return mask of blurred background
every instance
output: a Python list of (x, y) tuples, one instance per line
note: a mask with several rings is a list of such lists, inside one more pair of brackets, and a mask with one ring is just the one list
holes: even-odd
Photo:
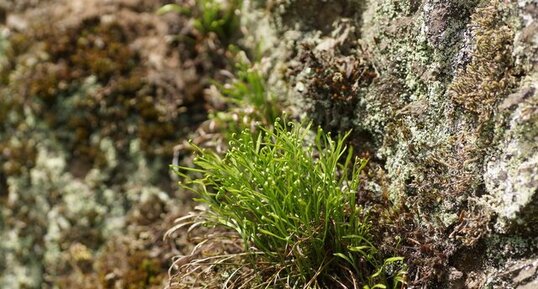
[[(168, 168), (174, 160), (182, 157), (175, 147), (190, 138), (196, 129), (207, 120), (208, 112), (223, 106), (206, 92), (212, 81), (222, 81), (230, 66), (228, 46), (239, 37), (236, 2), (185, 0), (173, 2), (161, 0), (0, 0), (0, 288), (162, 288), (166, 285), (171, 257), (190, 249), (180, 234), (173, 240), (163, 240), (163, 235), (177, 217), (190, 210), (190, 195), (180, 191)], [(204, 6), (210, 7), (215, 15), (205, 15)]]

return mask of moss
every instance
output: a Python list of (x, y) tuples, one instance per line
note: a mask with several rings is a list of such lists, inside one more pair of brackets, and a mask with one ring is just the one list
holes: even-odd
[[(50, 41), (46, 40), (46, 51), (50, 56), (52, 62), (66, 61), (66, 64), (74, 70), (70, 73), (76, 78), (81, 78), (91, 75), (95, 75), (99, 81), (107, 81), (115, 75), (122, 74), (130, 74), (135, 66), (140, 66), (139, 58), (135, 52), (126, 45), (129, 41), (129, 36), (127, 31), (118, 22), (107, 23), (103, 23), (97, 18), (91, 18), (85, 20), (77, 27), (59, 35), (54, 35), (52, 26), (49, 31), (43, 31), (42, 38), (54, 36), (56, 41)], [(49, 35), (51, 31), (53, 35)]]
[[(33, 288), (60, 286), (64, 288), (108, 286), (105, 282), (99, 284), (95, 262), (106, 257), (100, 253), (111, 255), (109, 268), (103, 276), (115, 274), (114, 267), (125, 260), (132, 259), (121, 270), (123, 275), (106, 280), (116, 286), (128, 286), (130, 278), (139, 289), (159, 283), (159, 289), (165, 277), (167, 257), (160, 254), (168, 246), (157, 240), (163, 231), (153, 230), (166, 214), (170, 213), (170, 201), (162, 190), (173, 196), (176, 192), (166, 171), (175, 145), (190, 129), (207, 118), (203, 91), (219, 70), (227, 67), (226, 50), (217, 38), (201, 37), (192, 27), (190, 18), (182, 16), (162, 19), (147, 11), (154, 11), (157, 3), (153, 1), (97, 1), (96, 7), (85, 7), (84, 11), (76, 12), (74, 1), (60, 6), (39, 1), (39, 13), (21, 13), (20, 17), (28, 24), (25, 29), (10, 29), (0, 48), (8, 57), (0, 59), (0, 225), (0, 254), (10, 265), (0, 277), (0, 287), (18, 288), (22, 286)], [(126, 235), (129, 250), (113, 255), (113, 250), (103, 249), (109, 244), (108, 237)], [(93, 257), (68, 253), (73, 244), (79, 244)], [(167, 41), (171, 34), (178, 34), (176, 41)], [(133, 8), (135, 2), (141, 5)]]
[(133, 242), (127, 238), (120, 238), (114, 241), (110, 241), (103, 249), (103, 251), (93, 256), (85, 246), (80, 244), (74, 244), (70, 249), (70, 262), (77, 273), (57, 280), (56, 285), (60, 288), (73, 288), (73, 286), (83, 289), (93, 289), (100, 288), (111, 289), (119, 287), (129, 289), (151, 289), (163, 288), (166, 272), (166, 265), (161, 258), (150, 256), (151, 252), (146, 248), (141, 248), (140, 245)]
[(111, 267), (103, 267), (99, 273), (101, 276), (101, 284), (102, 288), (115, 288), (114, 283), (118, 284), (123, 284), (124, 288), (131, 289), (160, 288), (162, 285), (163, 276), (163, 271), (165, 268), (159, 259), (149, 257), (148, 252), (133, 249), (132, 253), (126, 251), (127, 255), (119, 255), (116, 253), (114, 257), (120, 259), (124, 259), (126, 262), (126, 266), (120, 269), (120, 277), (123, 282), (110, 282), (110, 274), (117, 274), (119, 270), (113, 263), (107, 264)]
[[(54, 93), (49, 94), (58, 99), (50, 105), (53, 107), (58, 106), (57, 102), (71, 100), (71, 110), (83, 113), (48, 118), (50, 126), (60, 130), (76, 131), (74, 139), (70, 140), (72, 148), (76, 155), (90, 159), (96, 158), (91, 152), (89, 139), (92, 133), (100, 130), (104, 138), (110, 136), (115, 138), (121, 149), (121, 139), (135, 137), (143, 133), (147, 126), (154, 127), (154, 123), (166, 123), (158, 120), (161, 113), (155, 106), (158, 98), (156, 94), (147, 96), (137, 94), (149, 85), (144, 78), (146, 71), (137, 54), (126, 45), (129, 38), (125, 28), (116, 23), (103, 24), (97, 19), (88, 19), (79, 26), (61, 35), (46, 35), (47, 38), (59, 38), (59, 41), (47, 42), (46, 49), (53, 63), (60, 67), (71, 67), (69, 71), (48, 71), (52, 82), (48, 81), (44, 85), (49, 84)], [(70, 83), (68, 90), (81, 85), (84, 79), (94, 75), (99, 86), (106, 87), (107, 91), (102, 96), (92, 95), (82, 96), (75, 98), (68, 95), (66, 100), (61, 100), (62, 94), (55, 92), (54, 88), (62, 87), (62, 81)], [(141, 132), (128, 133), (128, 127), (133, 120), (128, 121), (128, 114), (140, 115), (141, 121), (134, 126), (139, 128)], [(157, 138), (143, 138), (144, 143), (150, 143), (154, 140), (163, 140), (175, 135), (175, 131), (166, 130)], [(122, 120), (111, 127), (115, 120)], [(144, 149), (149, 150), (149, 146), (145, 144)], [(159, 146), (154, 146), (157, 152)]]
[[(126, 27), (116, 22), (104, 23), (98, 18), (90, 18), (60, 33), (53, 25), (43, 25), (34, 31), (36, 38), (44, 43), (44, 52), (48, 55), (46, 59), (28, 67), (15, 62), (12, 66), (19, 66), (23, 75), (10, 83), (11, 90), (23, 92), (24, 98), (33, 101), (32, 112), (39, 119), (43, 119), (50, 128), (55, 130), (66, 146), (78, 159), (95, 160), (98, 165), (100, 158), (98, 151), (93, 148), (91, 137), (97, 133), (102, 137), (113, 137), (118, 149), (125, 149), (126, 139), (140, 138), (142, 142), (142, 149), (152, 155), (160, 156), (170, 152), (180, 133), (175, 127), (182, 126), (184, 119), (176, 117), (174, 110), (180, 103), (167, 104), (161, 88), (148, 82), (146, 75), (150, 72), (136, 52), (128, 46), (132, 38)], [(26, 34), (16, 33), (10, 38), (12, 51), (15, 60), (31, 50)], [(10, 105), (23, 106), (22, 102), (14, 98)], [(4, 70), (3, 75), (9, 75), (10, 70)], [(64, 134), (66, 130), (75, 134)], [(24, 85), (29, 88), (23, 90)]]
[(37, 150), (35, 147), (35, 143), (31, 142), (25, 143), (10, 143), (2, 145), (0, 142), (1, 160), (2, 158), (5, 160), (2, 164), (2, 169), (3, 173), (7, 176), (20, 175), (24, 169), (33, 167), (37, 156)]
[(131, 268), (137, 268), (125, 275), (125, 281), (129, 284), (127, 288), (130, 289), (142, 289), (147, 288), (153, 286), (160, 286), (162, 278), (163, 267), (159, 260), (149, 258), (143, 255), (134, 255), (129, 258), (129, 264)]
[(512, 50), (514, 35), (513, 31), (506, 21), (507, 10), (502, 1), (488, 1), (483, 6), (476, 9), (475, 13), (471, 16), (470, 31), (473, 36), (474, 44), (471, 62), (463, 68), (458, 70), (455, 78), (449, 87), (449, 94), (453, 101), (468, 110), (478, 114), (481, 119), (488, 118), (499, 100), (503, 98), (514, 84)]
[[(306, 67), (308, 67), (303, 81), (307, 84), (307, 89), (303, 91), (306, 102), (309, 104), (307, 112), (318, 124), (332, 132), (345, 131), (350, 129), (352, 124), (351, 117), (357, 108), (360, 98), (359, 94), (361, 89), (370, 85), (377, 75), (373, 67), (364, 60), (352, 56), (346, 57), (342, 56), (338, 57), (331, 56), (329, 53), (321, 52), (317, 53), (307, 48), (301, 54), (299, 61)], [(341, 116), (336, 119), (335, 115)], [(302, 90), (305, 88), (298, 88)]]

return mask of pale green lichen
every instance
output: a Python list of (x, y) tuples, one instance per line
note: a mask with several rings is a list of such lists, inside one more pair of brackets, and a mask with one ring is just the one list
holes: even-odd
[[(67, 171), (67, 156), (58, 146), (41, 144), (38, 148), (36, 164), (26, 175), (8, 178), (10, 199), (3, 210), (4, 221), (10, 219), (7, 209), (12, 208), (18, 203), (34, 202), (33, 210), (25, 213), (21, 211), (17, 213), (17, 218), (33, 224), (32, 228), (7, 222), (8, 231), (3, 231), (2, 239), (7, 240), (2, 246), (3, 257), (7, 260), (15, 260), (5, 269), (4, 276), (0, 280), (1, 287), (12, 288), (36, 287), (43, 282), (41, 271), (45, 265), (47, 276), (56, 278), (70, 266), (70, 255), (66, 253), (66, 245), (77, 240), (93, 251), (106, 240), (114, 237), (125, 228), (129, 208), (136, 207), (131, 212), (135, 218), (141, 218), (140, 214), (144, 214), (144, 222), (151, 220), (151, 215), (158, 217), (160, 213), (169, 209), (162, 208), (157, 212), (136, 212), (156, 201), (169, 207), (171, 199), (158, 188), (148, 185), (152, 176), (151, 170), (159, 171), (147, 164), (144, 156), (139, 149), (131, 151), (131, 160), (137, 167), (127, 179), (124, 185), (116, 187), (113, 191), (102, 186), (102, 180), (107, 179), (108, 169), (94, 170), (87, 175), (86, 179), (78, 179)], [(118, 160), (115, 156), (117, 152), (113, 146), (107, 146), (106, 138), (101, 148), (109, 150), (107, 161), (110, 169), (117, 168)], [(17, 272), (22, 266), (27, 270), (26, 277), (21, 279)], [(32, 247), (42, 249), (38, 250), (28, 250)], [(133, 149), (140, 146), (136, 144), (132, 144)], [(32, 230), (32, 234), (27, 233), (28, 228)], [(23, 280), (32, 280), (28, 284)], [(34, 260), (34, 262), (28, 262), (23, 260)]]
[(165, 220), (181, 209), (188, 195), (179, 195), (168, 171), (175, 145), (207, 118), (207, 112), (212, 104), (207, 104), (204, 92), (212, 80), (224, 80), (222, 69), (230, 69), (227, 45), (238, 37), (236, 9), (240, 1), (230, 1), (233, 5), (221, 7), (222, 1), (205, 1), (206, 7), (199, 1), (187, 1), (184, 8), (190, 13), (159, 15), (154, 13), (163, 1), (128, 0), (108, 1), (99, 0), (49, 1), (1, 1), (0, 6), (9, 6), (7, 21), (0, 19), (0, 165), (0, 236), (4, 242), (0, 246), (0, 287), (11, 288), (162, 288), (166, 275), (167, 251), (172, 244), (162, 242), (160, 237), (168, 225)]
[(510, 226), (518, 226), (518, 222), (525, 225), (524, 230), (531, 232), (538, 222), (535, 217), (538, 212), (532, 203), (537, 201), (536, 196), (538, 185), (538, 96), (536, 84), (536, 77), (527, 80), (528, 85), (522, 85), (522, 89), (505, 100), (503, 108), (507, 109), (511, 106), (517, 107), (510, 114), (508, 118), (508, 126), (502, 137), (502, 141), (497, 148), (498, 153), (488, 161), (484, 175), (486, 186), (491, 195), (490, 204), (494, 209), (499, 217), (498, 224), (499, 230), (504, 231), (508, 230)]

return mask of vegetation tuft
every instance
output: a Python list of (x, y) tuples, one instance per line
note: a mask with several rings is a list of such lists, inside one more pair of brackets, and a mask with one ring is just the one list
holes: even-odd
[(157, 12), (159, 14), (163, 14), (171, 12), (189, 15), (193, 20), (193, 25), (196, 30), (203, 35), (208, 35), (212, 33), (216, 35), (222, 40), (228, 40), (234, 37), (239, 29), (239, 24), (238, 9), (240, 9), (242, 1), (238, 0), (221, 1), (213, 0), (197, 0), (195, 6), (191, 7), (183, 5), (173, 4), (168, 4), (161, 7)]
[(232, 133), (239, 133), (244, 129), (249, 129), (253, 131), (260, 125), (267, 127), (271, 126), (280, 115), (281, 111), (276, 98), (267, 91), (265, 80), (257, 68), (249, 63), (239, 61), (236, 65), (236, 69), (233, 80), (229, 83), (222, 85), (216, 84), (219, 94), (221, 94), (223, 102), (227, 104), (227, 109), (223, 111), (217, 111), (209, 116), (219, 127), (223, 127), (226, 133), (228, 133), (227, 138), (230, 139)]
[[(359, 185), (359, 174), (367, 161), (352, 157), (352, 149), (347, 149), (344, 143), (346, 136), (334, 140), (319, 128), (314, 138), (308, 127), (295, 123), (286, 123), (278, 119), (271, 129), (260, 128), (260, 133), (256, 135), (247, 130), (235, 135), (225, 156), (221, 157), (212, 151), (196, 147), (197, 155), (194, 160), (195, 168), (175, 167), (176, 172), (185, 179), (183, 187), (200, 195), (198, 200), (209, 208), (189, 223), (183, 223), (175, 228), (188, 224), (194, 226), (224, 227), (236, 232), (242, 241), (245, 253), (235, 253), (242, 257), (237, 269), (227, 279), (225, 284), (237, 284), (237, 288), (253, 288), (269, 286), (276, 288), (369, 288), (398, 288), (404, 284), (403, 258), (395, 257), (383, 260), (375, 246), (371, 241), (370, 228), (366, 210), (357, 204), (357, 193)], [(194, 256), (178, 268), (184, 278), (196, 271), (201, 259)], [(222, 254), (220, 259), (230, 261), (230, 254)], [(191, 179), (192, 174), (198, 174), (199, 178)], [(240, 270), (247, 266), (254, 270)]]

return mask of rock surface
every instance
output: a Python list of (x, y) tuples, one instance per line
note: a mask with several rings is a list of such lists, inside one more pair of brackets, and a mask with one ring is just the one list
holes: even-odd
[[(412, 216), (404, 219), (402, 228), (394, 230), (380, 228), (383, 242), (391, 243), (387, 235), (397, 234), (406, 239), (396, 253), (404, 255), (410, 263), (410, 286), (417, 288), (482, 288), (501, 278), (506, 264), (530, 257), (538, 253), (532, 244), (537, 233), (538, 199), (538, 4), (534, 1), (436, 1), (399, 1), (383, 0), (361, 1), (333, 1), (281, 0), (262, 7), (254, 1), (245, 9), (257, 11), (244, 24), (260, 39), (271, 61), (267, 61), (273, 90), (295, 103), (298, 114), (305, 113), (325, 128), (337, 132), (353, 129), (353, 144), (369, 158), (375, 182), (370, 186), (372, 195), (388, 194), (394, 206), (405, 206)], [(514, 278), (500, 288), (517, 288), (521, 285)], [(508, 251), (501, 249), (514, 243), (525, 244)]]
[[(166, 284), (168, 264), (172, 255), (178, 252), (175, 242), (163, 242), (162, 236), (182, 211), (189, 196), (179, 192), (168, 170), (175, 146), (207, 117), (203, 90), (220, 69), (227, 68), (221, 44), (215, 39), (204, 39), (192, 29), (192, 19), (173, 13), (160, 16), (154, 12), (167, 1), (150, 0), (0, 1), (0, 9), (5, 17), (0, 18), (0, 288), (162, 288)], [(175, 37), (184, 37), (185, 41), (174, 41)]]

